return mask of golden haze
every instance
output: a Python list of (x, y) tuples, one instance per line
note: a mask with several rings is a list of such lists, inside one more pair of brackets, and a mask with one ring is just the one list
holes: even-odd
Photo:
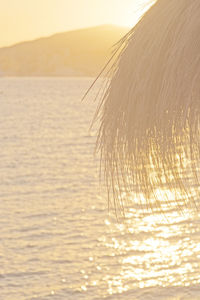
[(121, 26), (127, 26), (131, 27), (136, 23), (144, 4), (148, 3), (151, 0), (108, 0), (41, 0), (8, 0), (6, 1), (1, 1), (0, 20), (0, 27), (2, 31), (0, 35), (0, 47), (7, 46), (21, 41), (30, 40), (43, 36), (48, 36), (54, 33), (61, 32), (104, 24), (115, 24)]

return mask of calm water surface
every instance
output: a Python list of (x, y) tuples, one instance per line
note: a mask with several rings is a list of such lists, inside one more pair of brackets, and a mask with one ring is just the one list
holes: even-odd
[(93, 156), (95, 133), (88, 130), (95, 108), (95, 103), (89, 100), (81, 104), (80, 97), (93, 80), (86, 78), (1, 78), (0, 93), (1, 108), (0, 113), (0, 226), (0, 299), (5, 300), (37, 299), (44, 300), (50, 299), (54, 300), (127, 299), (133, 300), (164, 299), (172, 300), (183, 299), (200, 299), (200, 219), (198, 215), (180, 214), (174, 209), (166, 211), (166, 218), (157, 214), (143, 213), (133, 204), (128, 207), (125, 222), (117, 222), (114, 214), (108, 214), (106, 198), (99, 190), (98, 179), (98, 159)]

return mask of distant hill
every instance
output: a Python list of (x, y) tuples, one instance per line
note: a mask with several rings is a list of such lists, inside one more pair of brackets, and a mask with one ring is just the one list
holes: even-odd
[(128, 32), (128, 28), (109, 25), (104, 25), (95, 27), (71, 31), (61, 33), (31, 41), (24, 42), (8, 47), (0, 48), (0, 75), (11, 76), (96, 76), (104, 65), (111, 53), (111, 47), (123, 36)]

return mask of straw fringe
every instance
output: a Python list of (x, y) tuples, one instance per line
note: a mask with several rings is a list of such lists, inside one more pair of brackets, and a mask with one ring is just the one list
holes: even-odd
[(97, 149), (101, 155), (101, 166), (106, 182), (109, 198), (113, 200), (115, 207), (123, 210), (123, 204), (134, 192), (138, 195), (143, 195), (146, 200), (146, 207), (153, 209), (162, 209), (161, 197), (158, 190), (165, 189), (164, 199), (170, 206), (170, 197), (167, 191), (173, 191), (177, 207), (183, 202), (185, 206), (195, 207), (199, 191), (200, 135), (200, 51), (200, 0), (158, 0), (156, 4), (150, 9), (133, 29), (121, 40), (117, 46), (119, 53), (108, 73), (111, 78), (107, 84), (107, 89), (100, 101), (96, 116), (100, 121), (97, 143)]

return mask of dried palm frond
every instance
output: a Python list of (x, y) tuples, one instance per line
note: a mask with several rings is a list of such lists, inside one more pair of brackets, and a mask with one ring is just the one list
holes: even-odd
[[(145, 199), (147, 207), (161, 209), (162, 198), (170, 203), (171, 192), (173, 192), (178, 208), (183, 203), (187, 206), (194, 207), (199, 191), (200, 134), (200, 0), (158, 0), (142, 18), (139, 22), (117, 45), (119, 53), (109, 70), (110, 79), (106, 91), (100, 101), (97, 113), (97, 117), (100, 121), (97, 143), (97, 149), (100, 153), (108, 191), (109, 199), (113, 199), (116, 207), (122, 208), (125, 199), (129, 199), (133, 193), (140, 195)], [(159, 196), (161, 190), (166, 192)]]

